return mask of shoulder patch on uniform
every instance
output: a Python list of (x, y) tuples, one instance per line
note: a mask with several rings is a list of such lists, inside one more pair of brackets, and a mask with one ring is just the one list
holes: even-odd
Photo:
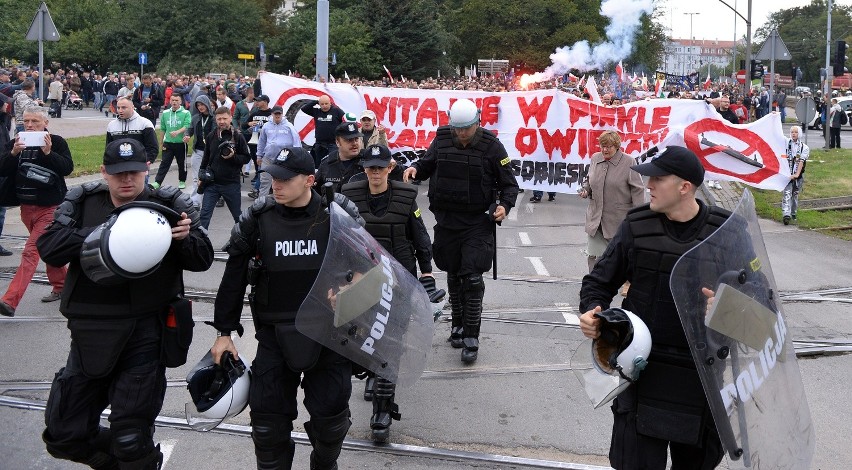
[(500, 163), (501, 166), (504, 166), (510, 163), (510, 157), (507, 156), (507, 157), (501, 160)]
[(416, 218), (420, 218), (421, 216), (421, 211), (419, 208), (415, 210), (414, 213), (413, 213)]
[(750, 266), (753, 272), (755, 272), (759, 271), (761, 267), (761, 263), (760, 259), (756, 257), (757, 258), (755, 258), (749, 262), (749, 266)]

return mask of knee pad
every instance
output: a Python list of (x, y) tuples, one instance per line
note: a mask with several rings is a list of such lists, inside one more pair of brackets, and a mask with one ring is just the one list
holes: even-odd
[(286, 445), (290, 440), (291, 433), (293, 428), (292, 422), (282, 415), (278, 415), (255, 413), (250, 413), (251, 419), (252, 439), (256, 447), (265, 449), (276, 448)]
[(118, 460), (129, 462), (135, 461), (141, 459), (150, 453), (154, 449), (153, 438), (152, 440), (153, 432), (152, 426), (147, 422), (142, 420), (132, 420), (119, 423), (113, 423), (111, 429), (111, 440), (113, 453)]
[(484, 294), (485, 289), (483, 277), (481, 273), (477, 274), (472, 274), (465, 276), (463, 276), (461, 280), (463, 289), (467, 297), (478, 297), (480, 300)]
[(309, 436), (312, 442), (342, 442), (346, 435), (351, 424), (349, 407), (340, 413), (334, 416), (322, 418), (312, 418), (310, 422), (305, 423), (306, 429), (310, 428)]

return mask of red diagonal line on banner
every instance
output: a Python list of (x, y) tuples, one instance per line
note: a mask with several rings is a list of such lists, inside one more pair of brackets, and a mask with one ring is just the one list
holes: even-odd
[[(684, 142), (689, 149), (696, 153), (705, 168), (719, 174), (729, 175), (747, 182), (757, 184), (773, 176), (779, 172), (779, 164), (774, 152), (769, 144), (757, 134), (747, 129), (738, 129), (726, 126), (723, 122), (715, 119), (706, 118), (696, 122), (684, 129)], [(752, 155), (756, 153), (762, 157), (764, 168), (748, 174), (736, 173), (726, 169), (715, 166), (707, 160), (707, 156), (717, 153), (713, 148), (703, 148), (700, 144), (700, 133), (715, 132), (728, 135), (747, 144), (747, 148), (740, 152), (746, 155)]]

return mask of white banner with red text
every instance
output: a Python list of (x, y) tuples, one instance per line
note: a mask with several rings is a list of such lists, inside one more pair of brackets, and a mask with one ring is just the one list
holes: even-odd
[(389, 144), (394, 155), (403, 162), (416, 160), (432, 142), (437, 127), (448, 123), (447, 111), (455, 100), (465, 98), (473, 100), (481, 110), (481, 125), (495, 133), (508, 152), (513, 170), (522, 188), (566, 193), (575, 192), (587, 173), (591, 156), (599, 150), (598, 138), (605, 130), (614, 130), (622, 137), (621, 150), (636, 159), (655, 146), (682, 145), (697, 153), (706, 170), (706, 179), (738, 181), (757, 188), (782, 191), (789, 181), (790, 172), (784, 153), (786, 142), (778, 113), (771, 113), (753, 124), (733, 125), (722, 119), (712, 106), (701, 100), (654, 99), (629, 103), (618, 107), (603, 106), (555, 89), (512, 92), (452, 91), (398, 88), (356, 87), (345, 83), (321, 83), (266, 72), (260, 76), (263, 92), (290, 117), (305, 143), (313, 144), (314, 123), (311, 117), (297, 110), (306, 102), (325, 94), (342, 110), (359, 115), (365, 108), (374, 111), (380, 124), (386, 128)]

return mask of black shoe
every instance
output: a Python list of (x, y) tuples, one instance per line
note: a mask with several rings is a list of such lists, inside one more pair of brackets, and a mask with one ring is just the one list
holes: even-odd
[(784, 216), (783, 219), (783, 224), (785, 225), (789, 225), (791, 218), (790, 216)]
[(9, 305), (4, 302), (0, 301), (0, 314), (1, 314), (8, 317), (14, 317), (15, 313), (15, 309), (13, 308)]
[(4, 247), (0, 246), (0, 256), (10, 256), (14, 253), (9, 250), (5, 249)]
[(453, 327), (451, 330), (451, 334), (448, 340), (451, 344), (452, 347), (457, 349), (464, 347), (463, 343), (462, 332), (463, 331), (462, 327)]
[(222, 198), (220, 198), (216, 203), (216, 207), (224, 207), (225, 203), (224, 199)]
[(533, 203), (537, 203), (541, 201), (541, 198), (534, 196), (530, 198), (529, 201)]
[(478, 338), (464, 338), (463, 342), (464, 344), (464, 348), (461, 353), (461, 358), (462, 362), (466, 364), (470, 364), (476, 361), (478, 357), (478, 351), (479, 343)]
[(795, 214), (791, 216), (793, 221), (796, 221), (797, 220), (797, 216)]
[(553, 202), (551, 201), (555, 201), (555, 195), (548, 195), (548, 201)]
[(259, 193), (258, 190), (254, 190), (254, 189), (248, 193), (248, 197), (253, 199), (257, 199), (259, 197)]

